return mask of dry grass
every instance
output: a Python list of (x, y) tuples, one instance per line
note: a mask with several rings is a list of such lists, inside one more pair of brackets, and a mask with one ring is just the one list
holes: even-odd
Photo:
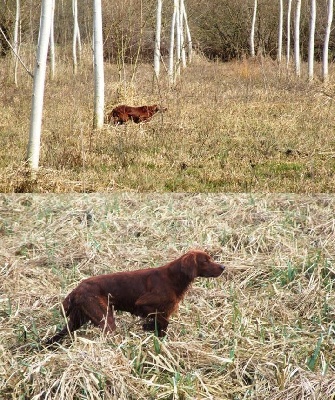
[[(181, 399), (264, 399), (290, 400), (335, 398), (335, 313), (334, 284), (335, 200), (333, 196), (261, 195), (142, 194), (122, 193), (105, 196), (97, 195), (1, 195), (0, 200), (1, 269), (0, 286), (0, 399)], [(161, 265), (191, 248), (204, 248), (229, 267), (224, 279), (198, 279), (186, 297), (170, 326), (167, 338), (160, 340), (142, 330), (138, 320), (125, 313), (117, 315), (117, 330), (114, 336), (103, 337), (99, 330), (90, 326), (81, 328), (73, 339), (54, 349), (45, 349), (40, 342), (52, 334), (63, 322), (58, 310), (60, 301), (82, 279), (93, 274)]]
[(164, 70), (159, 85), (153, 79), (152, 66), (139, 64), (134, 74), (131, 65), (126, 68), (125, 78), (120, 79), (117, 65), (105, 64), (106, 97), (107, 109), (124, 102), (135, 105), (158, 102), (169, 108), (167, 113), (142, 126), (132, 124), (122, 127), (106, 127), (100, 132), (91, 132), (93, 93), (91, 53), (86, 50), (78, 75), (73, 77), (70, 60), (58, 59), (57, 75), (54, 81), (48, 81), (46, 87), (41, 156), (41, 170), (37, 181), (30, 181), (26, 174), (24, 162), (28, 138), (32, 81), (21, 71), (18, 89), (11, 82), (9, 60), (0, 60), (0, 83), (3, 88), (0, 94), (2, 113), (0, 125), (0, 191), (5, 192), (88, 192), (120, 190), (210, 192), (231, 191), (236, 192), (259, 191), (307, 193), (333, 191), (335, 186), (334, 177), (335, 160), (334, 121), (335, 106), (333, 96), (335, 81), (332, 65), (330, 70), (331, 80), (325, 88), (317, 78), (314, 84), (306, 84), (306, 76), (299, 80), (269, 60), (244, 61), (227, 63), (211, 63), (199, 57), (183, 73), (181, 78), (173, 88), (169, 87)]

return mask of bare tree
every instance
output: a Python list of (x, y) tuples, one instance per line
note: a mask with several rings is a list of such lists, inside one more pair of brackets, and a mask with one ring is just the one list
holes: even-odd
[(19, 40), (20, 20), (21, 20), (20, 15), (20, 8), (21, 8), (20, 4), (20, 0), (16, 0), (16, 11), (14, 28), (13, 43), (13, 47), (14, 55), (13, 53), (14, 61), (14, 81), (16, 86), (17, 84), (17, 75), (18, 59), (17, 55), (19, 55)]
[(287, 44), (286, 63), (287, 68), (288, 70), (290, 60), (290, 56), (291, 38), (291, 16), (292, 0), (288, 0), (287, 17)]
[(156, 25), (156, 34), (155, 38), (154, 57), (154, 71), (157, 78), (159, 77), (160, 67), (160, 63), (161, 53), (160, 49), (161, 41), (161, 26), (162, 6), (162, 0), (157, 0), (157, 4)]
[(316, 0), (311, 0), (310, 19), (310, 32), (309, 36), (308, 57), (308, 77), (309, 81), (313, 81), (314, 67), (314, 40), (315, 34), (316, 12)]
[(94, 42), (93, 46), (94, 56), (94, 107), (93, 128), (100, 129), (103, 127), (104, 117), (104, 77), (103, 54), (103, 47), (102, 24), (102, 17), (101, 0), (94, 0), (93, 5), (93, 28)]
[(254, 0), (254, 6), (252, 22), (250, 34), (250, 40), (249, 38), (250, 44), (250, 53), (251, 57), (255, 57), (255, 43), (254, 45), (255, 29), (256, 20), (257, 10), (257, 0)]
[(328, 0), (328, 14), (327, 23), (324, 42), (323, 50), (322, 69), (322, 77), (324, 82), (328, 82), (328, 58), (329, 40), (331, 29), (332, 22), (333, 18), (333, 0)]
[(192, 60), (192, 50), (193, 52), (192, 45), (192, 40), (190, 30), (189, 28), (187, 15), (185, 5), (183, 1), (183, 11), (182, 9), (184, 19), (186, 32), (187, 40), (187, 46), (188, 50), (187, 53), (188, 57), (188, 61), (191, 62)]
[(175, 7), (176, 13), (175, 19), (176, 37), (176, 69), (175, 73), (176, 75), (180, 75), (181, 52), (181, 37), (180, 16), (180, 5), (179, 0), (174, 0)]
[(79, 55), (80, 57), (81, 48), (81, 44), (79, 27), (78, 20), (78, 11), (77, 0), (72, 0), (73, 23), (73, 71), (75, 75), (77, 72), (77, 63), (78, 65), (77, 58), (77, 46), (79, 51)]
[(177, 8), (176, 1), (174, 1), (174, 5), (171, 23), (170, 41), (169, 58), (169, 65), (168, 72), (171, 85), (175, 82), (175, 72), (174, 57), (175, 45), (174, 47), (175, 31)]
[(278, 39), (278, 50), (277, 59), (279, 63), (281, 63), (282, 57), (282, 46), (283, 28), (283, 0), (279, 0), (279, 20)]
[(301, 0), (296, 0), (296, 4), (295, 25), (295, 33), (294, 37), (295, 39), (294, 46), (295, 66), (295, 71), (297, 76), (300, 77), (301, 72), (300, 57), (300, 25), (301, 5)]
[(184, 69), (186, 66), (186, 59), (185, 48), (184, 29), (184, 10), (185, 8), (184, 4), (184, 0), (180, 0), (179, 14), (180, 20), (180, 36), (181, 56), (181, 62)]
[(54, 36), (54, 18), (55, 4), (55, 0), (51, 0), (52, 4), (52, 11), (51, 22), (50, 41), (49, 53), (50, 57), (50, 65), (51, 79), (53, 79), (55, 74), (55, 55)]
[(35, 67), (33, 89), (31, 114), (29, 139), (27, 151), (27, 161), (33, 173), (37, 171), (39, 166), (40, 143), (42, 119), (45, 80), (47, 56), (50, 35), (52, 15), (52, 2), (49, 0), (43, 0), (41, 7), (41, 14), (36, 63)]

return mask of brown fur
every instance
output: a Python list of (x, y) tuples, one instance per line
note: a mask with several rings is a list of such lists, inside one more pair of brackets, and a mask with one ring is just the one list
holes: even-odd
[(169, 323), (169, 316), (178, 309), (178, 304), (182, 299), (190, 285), (196, 277), (217, 277), (221, 275), (225, 267), (213, 261), (207, 253), (193, 249), (179, 258), (161, 267), (144, 269), (90, 277), (81, 282), (64, 300), (63, 307), (69, 322), (64, 328), (46, 342), (50, 344), (61, 341), (66, 334), (74, 331), (87, 322), (90, 321), (104, 331), (111, 332), (116, 328), (113, 309), (127, 312), (145, 319), (142, 329), (156, 331), (159, 336), (164, 336)]
[(112, 123), (116, 125), (120, 125), (125, 123), (130, 120), (136, 123), (144, 122), (148, 122), (157, 112), (162, 112), (166, 111), (166, 108), (163, 108), (155, 104), (156, 105), (146, 106), (135, 107), (124, 105), (118, 106), (111, 111), (106, 117), (107, 123)]

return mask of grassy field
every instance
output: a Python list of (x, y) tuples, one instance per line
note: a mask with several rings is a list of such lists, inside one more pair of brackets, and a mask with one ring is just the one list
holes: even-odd
[[(308, 196), (269, 194), (260, 195), (188, 194), (148, 194), (120, 193), (116, 194), (31, 195), (27, 194), (0, 196), (0, 354), (0, 399), (11, 399), (225, 399), (238, 400), (247, 399), (268, 400), (335, 399), (335, 309), (334, 288), (335, 198), (329, 195)], [(185, 297), (178, 314), (174, 315), (166, 338), (161, 340), (142, 330), (138, 319), (126, 313), (117, 314), (117, 330), (113, 336), (104, 337), (98, 329), (88, 326), (81, 328), (75, 336), (54, 349), (46, 349), (40, 344), (64, 323), (59, 311), (61, 299), (82, 279), (91, 275), (128, 269), (159, 266), (192, 248), (207, 249), (217, 260), (227, 265), (227, 272), (219, 279), (198, 279)]]
[(108, 192), (118, 190), (170, 192), (244, 192), (257, 191), (309, 193), (314, 192), (333, 192), (335, 185), (334, 94), (335, 82), (334, 66), (330, 66), (330, 82), (325, 87), (317, 77), (320, 68), (316, 65), (316, 78), (314, 83), (308, 84), (305, 76), (298, 80), (292, 72), (288, 73), (283, 66), (281, 71), (274, 61), (262, 59), (225, 63), (209, 62), (198, 56), (182, 75), (175, 86), (169, 87), (163, 66), (161, 81), (153, 80), (153, 68), (149, 65), (128, 66), (120, 70), (117, 65), (105, 64), (105, 82), (106, 112), (122, 102), (134, 105), (159, 103), (168, 108), (168, 112), (155, 117), (150, 123), (140, 126), (131, 123), (125, 126), (113, 127), (106, 126), (100, 131), (92, 132), (93, 90), (91, 53), (87, 52), (76, 76), (73, 75), (70, 60), (59, 54), (55, 79), (46, 83), (40, 164), (42, 168), (36, 181), (27, 180), (24, 161), (28, 139), (32, 86), (32, 80), (21, 70), (19, 74), (19, 86), (15, 87), (12, 81), (10, 61), (5, 59), (0, 60), (1, 108), (0, 135), (0, 192)]

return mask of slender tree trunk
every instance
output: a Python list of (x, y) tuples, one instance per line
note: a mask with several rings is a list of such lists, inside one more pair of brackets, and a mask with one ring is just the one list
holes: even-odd
[(255, 57), (255, 47), (254, 43), (255, 29), (256, 20), (257, 10), (257, 0), (254, 0), (254, 6), (252, 22), (250, 36), (250, 53), (251, 57)]
[[(82, 50), (81, 36), (80, 31), (78, 20), (78, 17), (76, 22), (77, 26), (77, 39), (78, 51), (78, 55), (77, 53), (79, 61), (81, 60)], [(77, 9), (77, 13), (78, 15), (78, 11)]]
[(316, 0), (311, 0), (310, 21), (310, 32), (309, 37), (308, 58), (308, 77), (309, 81), (313, 81), (314, 67), (314, 41), (315, 33), (316, 11)]
[(55, 0), (51, 0), (52, 2), (52, 13), (51, 22), (50, 41), (50, 48), (49, 52), (50, 58), (50, 65), (51, 79), (53, 79), (55, 74), (55, 55), (54, 36), (54, 18), (55, 4)]
[(170, 83), (173, 84), (175, 81), (175, 74), (174, 55), (174, 49), (175, 51), (174, 44), (175, 33), (176, 17), (177, 10), (176, 6), (176, 2), (174, 2), (174, 7), (171, 24), (170, 42), (169, 57), (169, 67), (168, 71)]
[(104, 117), (104, 77), (103, 54), (103, 47), (102, 24), (102, 19), (101, 0), (94, 0), (93, 20), (94, 26), (93, 30), (94, 32), (94, 43), (93, 47), (94, 51), (94, 95), (94, 108), (93, 127), (96, 129), (100, 129), (103, 127)]
[(324, 82), (327, 82), (329, 77), (328, 76), (328, 60), (329, 40), (330, 35), (333, 16), (333, 0), (328, 0), (328, 14), (327, 23), (324, 42), (323, 50), (322, 69), (322, 77)]
[(174, 0), (175, 5), (176, 9), (175, 25), (176, 27), (176, 69), (175, 73), (176, 75), (180, 75), (181, 54), (181, 39), (180, 20), (180, 5), (179, 0)]
[(287, 45), (286, 62), (287, 70), (289, 67), (290, 58), (291, 42), (291, 16), (292, 0), (288, 0), (287, 17)]
[(13, 47), (14, 53), (13, 58), (14, 56), (14, 80), (16, 86), (17, 84), (17, 77), (18, 59), (17, 55), (19, 55), (19, 40), (20, 20), (20, 0), (16, 0), (16, 12), (14, 28), (13, 43)]
[(73, 23), (73, 40), (72, 44), (73, 60), (73, 73), (76, 74), (77, 72), (77, 64), (78, 66), (77, 57), (77, 51), (78, 31), (78, 17), (77, 0), (72, 0)]
[(157, 78), (159, 77), (160, 67), (160, 62), (161, 54), (160, 50), (161, 34), (161, 26), (162, 6), (162, 0), (157, 0), (157, 4), (156, 25), (156, 34), (155, 38), (154, 59), (154, 71)]
[(281, 63), (282, 59), (282, 45), (283, 27), (283, 0), (279, 0), (279, 20), (278, 39), (278, 52), (277, 57), (278, 63)]
[(186, 66), (186, 58), (185, 49), (184, 30), (184, 0), (180, 0), (179, 14), (180, 20), (180, 36), (181, 56), (181, 62), (184, 69)]
[(52, 14), (52, 3), (48, 0), (42, 0), (41, 13), (39, 36), (38, 43), (36, 64), (35, 68), (31, 111), (29, 139), (27, 151), (27, 161), (33, 173), (38, 170), (39, 163), (40, 143), (42, 119), (45, 78), (47, 57), (50, 34)]
[(187, 47), (188, 51), (187, 52), (189, 64), (192, 60), (192, 54), (193, 50), (192, 45), (192, 40), (190, 31), (188, 23), (187, 13), (186, 12), (185, 5), (183, 2), (183, 13), (185, 25), (187, 40)]
[(296, 4), (295, 25), (295, 40), (294, 45), (295, 65), (295, 71), (297, 76), (300, 77), (301, 73), (300, 56), (300, 25), (301, 5), (301, 0), (296, 0)]

